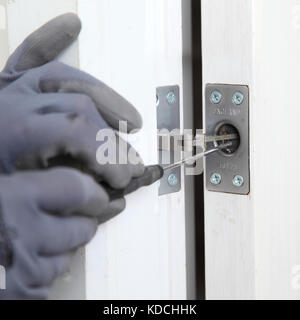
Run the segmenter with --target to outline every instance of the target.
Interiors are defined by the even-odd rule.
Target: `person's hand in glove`
[[[88,243],[94,235],[98,227],[97,219],[100,218],[109,204],[108,196],[102,187],[97,184],[91,177],[72,169],[59,168],[38,172],[18,173],[10,176],[6,175],[0,176],[0,264],[6,268],[6,290],[0,290],[0,299],[46,299],[49,294],[49,289],[56,278],[69,270],[70,256],[73,250]]]
[[[113,188],[118,189],[124,188],[130,183],[131,179],[143,175],[144,167],[140,158],[139,164],[115,165],[110,164],[100,165],[96,160],[96,153],[102,142],[96,142],[97,132],[101,129],[111,128],[118,131],[119,121],[127,121],[128,131],[141,128],[142,122],[140,115],[133,106],[118,94],[101,82],[89,75],[83,72],[53,60],[78,37],[81,27],[81,22],[75,14],[65,14],[51,21],[29,36],[20,46],[10,58],[0,77],[0,173],[11,173],[16,170],[42,168],[48,166],[49,160],[61,156],[75,159],[79,163],[99,181],[104,181]],[[126,159],[128,150],[132,149],[129,145],[121,150],[127,154],[119,154],[119,158]],[[119,204],[119,211],[124,209],[124,200],[115,201],[115,210]],[[117,134],[112,130],[112,135]]]

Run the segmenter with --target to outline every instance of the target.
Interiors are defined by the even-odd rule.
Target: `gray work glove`
[[[86,171],[93,174],[97,181],[106,181],[112,188],[121,189],[127,186],[132,178],[138,177],[143,174],[144,168],[143,164],[113,165],[99,165],[96,160],[96,152],[102,142],[96,142],[96,134],[100,129],[109,128],[118,129],[119,121],[127,121],[129,130],[138,129],[143,125],[140,115],[132,105],[119,95],[100,81],[85,73],[53,60],[78,37],[81,27],[81,22],[75,14],[65,14],[49,22],[27,38],[10,58],[4,70],[0,75],[0,172],[10,173],[17,169],[32,169],[48,167],[49,159],[65,157],[74,159],[84,167]],[[124,200],[120,200],[120,211],[124,206]],[[124,152],[126,153],[132,148],[128,145]],[[118,155],[124,159],[124,154]]]
[[[94,103],[96,108],[111,128],[119,129],[119,121],[128,121],[128,132],[136,129],[140,129],[142,125],[142,120],[140,115],[132,105],[117,93],[103,83],[89,75],[76,69],[52,61],[58,56],[73,42],[77,39],[81,29],[81,22],[75,14],[69,13],[60,16],[52,20],[30,35],[17,49],[9,59],[0,77],[0,88],[10,85],[29,71],[34,71],[25,77],[27,82],[26,88],[32,90],[36,93],[75,93],[88,96]],[[43,68],[38,68],[42,66],[46,66]],[[39,70],[30,70],[36,68]]]
[[[59,168],[37,172],[18,173],[11,176],[0,176],[0,265],[5,266],[7,273],[6,290],[0,290],[0,299],[46,299],[49,293],[49,289],[56,278],[68,271],[70,263],[70,255],[75,249],[88,243],[95,234],[97,227],[97,218],[101,217],[109,203],[108,197],[105,191],[89,176],[72,169]]]

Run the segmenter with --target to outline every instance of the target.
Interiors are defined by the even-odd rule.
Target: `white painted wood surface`
[[[205,191],[205,231],[206,253],[206,295],[208,299],[237,298],[254,298],[254,220],[250,196],[239,196],[227,194],[209,192]],[[203,85],[211,83],[252,84],[252,14],[251,1],[245,0],[202,0],[203,44]]]
[[[190,127],[192,120],[191,67],[187,58],[190,53],[190,0],[88,0],[42,0],[15,0],[7,4],[8,44],[0,50],[3,54],[1,58],[13,51],[23,38],[43,23],[61,13],[72,11],[78,13],[83,23],[83,28],[79,43],[74,45],[61,59],[67,63],[77,66],[99,78],[111,86],[136,105],[144,119],[144,130],[131,140],[140,152],[147,164],[157,163],[157,155],[155,95],[156,87],[177,84],[181,86],[181,126]],[[158,197],[158,184],[143,190],[129,197],[127,209],[121,216],[101,227],[96,237],[86,250],[80,251],[75,255],[71,273],[57,282],[53,291],[52,298],[99,299],[182,299],[195,296],[193,213],[193,186],[191,178],[183,179],[181,192],[170,196]],[[185,42],[181,35],[185,31]],[[183,63],[183,50],[186,56]]]
[[[207,299],[299,299],[300,230],[300,219],[298,205],[300,190],[300,171],[298,141],[299,101],[296,97],[300,91],[300,1],[284,0],[202,0],[204,83],[223,83],[246,84],[250,85],[250,113],[251,192],[249,196],[239,196],[205,192],[206,275]]]
[[[253,163],[253,210],[255,217],[256,298],[269,298],[300,299],[299,282],[300,248],[300,226],[299,203],[300,187],[299,136],[298,132],[300,114],[299,110],[300,102],[295,96],[300,92],[300,27],[299,23],[300,13],[300,1],[284,0],[268,1],[260,1],[256,0],[253,5],[254,15],[254,32],[255,38],[254,57],[255,61],[254,86],[255,84],[252,137],[254,146]],[[261,134],[265,134],[265,139],[260,140]]]
[[[156,121],[155,97],[156,87],[177,84],[181,85],[181,106],[183,102],[183,83],[182,2],[178,0],[133,0],[123,1],[117,0],[101,1],[93,0],[88,2],[81,0],[79,4],[79,13],[85,26],[80,40],[80,57],[81,67],[104,81],[134,103],[143,116],[144,122],[144,129],[133,143],[149,165],[157,162]],[[190,281],[193,287],[187,287],[187,278],[193,277],[193,267],[187,277],[187,269],[193,264],[193,255],[187,260],[187,249],[193,252],[190,239],[186,240],[186,218],[191,219],[192,205],[186,209],[186,204],[193,203],[191,198],[192,188],[191,184],[185,193],[184,179],[182,192],[169,196],[158,198],[158,183],[129,197],[127,210],[118,218],[101,227],[95,241],[87,248],[87,299],[183,299],[194,295],[193,288],[196,282]],[[191,101],[187,100],[185,106],[186,114],[191,113]],[[185,6],[189,6],[189,1],[183,1]],[[181,107],[182,125],[184,113]]]

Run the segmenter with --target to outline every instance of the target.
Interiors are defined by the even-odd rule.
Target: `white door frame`
[[[240,84],[248,85],[250,90],[250,155],[251,191],[248,196],[239,196],[205,191],[206,280],[207,299],[299,299],[300,230],[300,219],[298,205],[300,189],[300,176],[299,149],[294,147],[299,145],[298,136],[299,103],[292,93],[300,92],[300,0],[202,0],[203,76],[203,87],[208,83]]]

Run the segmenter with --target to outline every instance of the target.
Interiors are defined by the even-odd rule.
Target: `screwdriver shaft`
[[[209,136],[205,135],[201,134],[203,135],[198,135],[196,138],[193,142],[193,146],[197,147],[198,146],[204,147],[209,143],[213,142],[217,142],[224,141],[222,142],[239,139],[237,134],[231,134],[221,135]]]
[[[189,162],[194,162],[202,158],[214,153],[227,147],[232,145],[232,143],[226,143],[228,144],[224,144],[212,149],[196,155],[192,157],[187,158],[173,164],[163,167],[164,171],[167,171],[181,166]]]
[[[234,140],[238,138],[237,134],[226,134],[228,135],[211,136],[206,136],[205,138],[205,142],[207,143],[212,142],[225,141],[230,140]]]

